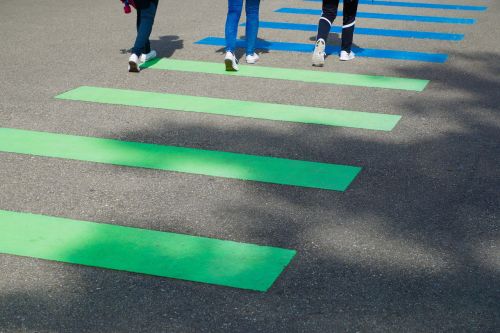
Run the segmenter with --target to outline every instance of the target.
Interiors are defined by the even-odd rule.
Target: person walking
[[[322,14],[319,21],[318,30],[315,47],[312,58],[312,65],[322,67],[325,61],[325,54],[326,42],[338,10],[339,0],[322,0]],[[338,58],[342,61],[348,61],[354,59],[355,55],[351,49],[352,45],[358,5],[358,0],[344,0],[343,5],[343,18],[342,35],[341,50]]]
[[[157,56],[156,51],[151,50],[150,40],[149,40],[152,30],[156,14],[158,4],[158,0],[133,0],[137,13],[137,19],[136,23],[137,29],[137,36],[133,47],[131,56],[129,58],[129,64],[128,68],[129,72],[140,72],[140,66],[147,61],[151,60]]]
[[[225,60],[226,71],[238,71],[238,63],[235,54],[238,26],[242,11],[244,0],[228,0],[228,10],[225,28],[226,48]],[[245,59],[248,64],[254,64],[259,60],[259,56],[255,52],[255,46],[257,39],[259,24],[259,12],[260,0],[245,0],[246,22],[246,55]]]

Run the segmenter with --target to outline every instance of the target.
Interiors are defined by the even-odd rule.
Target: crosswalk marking
[[[489,7],[483,6],[460,5],[454,4],[440,4],[436,3],[414,2],[391,1],[373,0],[359,0],[359,4],[365,5],[382,6],[396,7],[419,8],[433,9],[446,10],[450,10],[473,11],[485,11]],[[308,2],[320,2],[323,0],[302,0]],[[344,1],[340,0],[340,4]]]
[[[374,49],[353,47],[352,49],[356,54],[356,56],[385,59],[415,61],[437,63],[445,63],[448,57],[446,54],[436,53],[417,52],[398,50]],[[298,52],[303,53],[312,53],[315,45],[311,43],[297,43],[270,41],[258,40],[256,44],[256,49],[271,51]],[[196,42],[196,44],[219,46],[225,46],[225,39],[218,37],[208,37]],[[326,47],[325,53],[329,55],[335,54],[336,56],[340,51],[340,47],[330,45]],[[241,39],[237,41],[237,48],[245,48],[246,42]]]
[[[295,255],[294,250],[200,237],[99,223],[74,220],[63,218],[0,210],[0,253],[23,256],[55,261],[153,275],[265,292],[271,286]]]
[[[6,128],[0,128],[0,151],[5,152],[99,163],[179,172],[243,180],[340,191],[345,191],[361,170],[359,167],[253,155],[171,146],[124,141],[101,138],[80,136]]]
[[[419,92],[424,90],[429,82],[428,80],[404,78],[384,76],[353,74],[335,72],[312,70],[304,70],[289,68],[241,65],[238,72],[225,71],[225,68],[220,63],[196,61],[182,60],[167,58],[160,58],[147,63],[142,67],[163,70],[183,71],[188,72],[246,77],[262,78],[282,80],[288,80],[315,83],[357,86],[364,87],[393,89],[415,91]]]
[[[356,16],[360,18],[376,19],[385,20],[410,21],[432,23],[451,24],[463,24],[468,25],[475,24],[476,20],[472,18],[451,17],[431,16],[397,14],[362,12],[357,12]],[[279,13],[317,16],[321,15],[321,10],[316,9],[296,8],[290,8],[286,7],[275,10],[275,12]],[[338,16],[343,16],[343,11],[338,11]]]
[[[255,102],[181,95],[108,88],[83,86],[55,97],[59,99],[119,105],[123,105],[172,110],[190,112],[194,112],[269,120],[304,123],[331,126],[338,126],[385,131],[390,131],[395,127],[401,117],[397,115],[393,115],[311,107]]]
[[[438,32],[420,31],[406,30],[388,29],[370,28],[356,27],[355,31],[357,35],[366,35],[387,37],[406,38],[455,41],[459,41],[463,40],[464,36],[463,34],[449,33]],[[316,32],[318,28],[317,24],[304,24],[284,22],[279,22],[259,21],[259,28],[272,29],[306,31]],[[342,27],[340,26],[331,26],[331,33],[342,33]]]

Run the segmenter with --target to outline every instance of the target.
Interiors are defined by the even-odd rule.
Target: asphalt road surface
[[[472,25],[383,20],[358,18],[358,27],[458,33],[466,35],[462,41],[454,41],[355,35],[356,47],[448,54],[446,63],[359,57],[351,62],[341,62],[331,55],[323,69],[311,68],[310,54],[281,51],[262,51],[260,66],[390,76],[431,80],[422,92],[147,69],[138,74],[127,73],[127,52],[134,40],[135,16],[123,14],[119,1],[0,0],[0,127],[104,138],[357,166],[363,169],[345,192],[316,189],[4,152],[0,152],[0,209],[200,236],[297,250],[295,257],[267,293],[4,254],[0,254],[0,332],[499,332],[500,326],[500,36],[498,28],[500,5],[496,0],[443,0],[438,3],[487,6],[487,11],[474,11],[359,5],[362,12],[474,18],[478,21]],[[402,120],[390,132],[115,105],[58,100],[55,96],[83,85],[400,115]],[[221,47],[194,44],[207,36],[223,37],[227,1],[161,0],[151,41],[161,57],[222,63]],[[263,21],[316,24],[318,16],[275,13],[281,7],[320,9],[320,3],[297,0],[262,0],[261,17]],[[259,37],[264,40],[313,44],[314,31],[261,29]],[[339,38],[333,33],[330,43],[338,46]]]

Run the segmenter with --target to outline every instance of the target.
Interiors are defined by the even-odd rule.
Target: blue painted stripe
[[[462,34],[431,32],[426,32],[406,30],[379,29],[373,28],[366,28],[356,27],[356,34],[367,35],[407,38],[426,39],[440,40],[457,41],[463,40],[464,35]],[[309,24],[303,24],[279,22],[259,21],[259,28],[305,31],[317,31],[317,25]],[[331,32],[340,33],[342,32],[342,28],[337,26],[333,26]],[[244,22],[241,26],[245,26]]]
[[[454,18],[450,17],[428,16],[409,15],[395,14],[375,13],[367,12],[358,12],[357,15],[358,18],[367,18],[374,19],[391,20],[412,21],[423,22],[436,23],[459,24],[474,24],[476,21],[472,18]],[[280,13],[294,14],[307,15],[321,15],[321,10],[314,9],[294,8],[282,8],[274,11]],[[343,15],[342,11],[338,11],[339,16]]]
[[[422,8],[434,9],[451,10],[477,11],[485,11],[489,7],[483,6],[474,6],[464,5],[446,4],[426,3],[404,2],[397,1],[363,0],[359,0],[359,4],[367,5],[384,6],[399,7]],[[322,2],[322,0],[303,0],[309,2]],[[339,2],[342,3],[342,0]]]
[[[438,63],[443,63],[448,59],[446,54],[416,52],[393,50],[357,48],[353,48],[353,50],[358,56],[375,58],[379,58],[416,61]],[[270,51],[283,51],[292,52],[311,53],[314,48],[313,44],[294,43],[282,42],[277,42],[258,40],[255,47],[258,49]],[[197,44],[219,46],[225,46],[225,39],[217,37],[208,37],[195,43]],[[328,55],[333,54],[338,54],[341,48],[334,46],[327,46],[325,51]],[[246,41],[239,39],[241,40],[237,40],[237,48],[244,48],[246,45]]]

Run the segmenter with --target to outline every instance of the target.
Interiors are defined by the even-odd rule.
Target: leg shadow
[[[167,36],[162,36],[157,40],[151,40],[151,48],[157,51],[158,58],[171,58],[176,51],[184,48],[184,40],[180,39],[180,37],[176,35],[165,35]],[[131,53],[131,49],[120,49],[121,54]]]
[[[258,55],[265,54],[269,53],[268,47],[270,46],[270,43],[263,39],[257,37],[257,41],[256,45],[258,46],[255,51]],[[239,62],[244,56],[245,54],[245,48],[243,47],[237,47],[236,52],[235,50],[235,55]],[[216,53],[225,53],[225,47],[223,47],[216,50]],[[246,36],[242,35],[239,39],[245,40]]]
[[[341,34],[339,33],[330,33],[326,44],[328,46],[339,46],[340,48],[341,42]],[[352,47],[352,49],[356,49],[363,50],[363,48],[353,42]],[[310,42],[316,42],[316,35],[309,37]],[[332,55],[325,55],[325,59]]]

